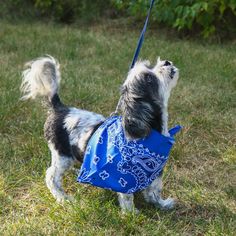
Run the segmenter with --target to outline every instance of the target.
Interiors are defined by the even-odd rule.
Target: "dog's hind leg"
[[[46,174],[46,184],[52,194],[58,202],[62,202],[65,200],[72,200],[73,198],[65,193],[62,187],[62,179],[66,171],[72,168],[75,162],[73,158],[61,155],[59,155],[57,151],[55,149],[51,148],[50,148],[52,155],[52,161],[51,166],[47,169]]]
[[[163,209],[172,209],[175,205],[175,200],[172,198],[162,199],[161,195],[162,187],[162,176],[159,176],[158,178],[153,181],[151,185],[149,186],[142,192],[146,201],[153,204],[158,206]]]

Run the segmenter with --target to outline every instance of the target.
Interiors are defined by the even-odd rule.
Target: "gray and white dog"
[[[24,94],[22,100],[33,99],[37,97],[43,97],[49,103],[49,114],[44,126],[44,132],[52,157],[51,164],[46,173],[46,184],[52,194],[58,202],[72,198],[65,193],[62,187],[62,179],[66,171],[73,167],[77,162],[83,162],[84,153],[89,139],[94,132],[105,120],[104,116],[93,112],[66,106],[61,101],[58,94],[60,79],[59,63],[52,56],[45,56],[34,60],[26,64],[27,68],[23,72],[23,78],[21,86],[21,90]],[[135,65],[129,72],[121,88],[120,107],[125,133],[128,139],[135,139],[144,137],[148,135],[153,128],[164,135],[168,136],[168,100],[172,89],[177,83],[179,75],[178,69],[169,61],[163,61],[158,58],[156,65],[151,67],[149,61],[139,61]],[[169,209],[173,207],[175,202],[172,198],[162,199],[161,195],[162,181],[160,176],[148,187],[143,192],[144,197],[147,202],[160,206],[162,208]],[[119,202],[123,211],[129,211],[136,210],[133,201],[133,194],[128,194],[118,193]]]

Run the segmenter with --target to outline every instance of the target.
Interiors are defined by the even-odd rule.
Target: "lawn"
[[[46,114],[39,101],[19,102],[20,92],[21,72],[26,61],[45,54],[51,54],[61,62],[62,79],[60,95],[64,103],[108,115],[114,110],[119,98],[119,88],[127,73],[128,67],[131,61],[140,29],[126,27],[124,23],[112,23],[100,24],[87,27],[58,25],[42,23],[23,23],[13,24],[0,22],[0,225],[0,235],[236,235],[236,40],[222,44],[208,43],[198,40],[182,40],[161,30],[149,30],[140,57],[150,59],[153,64],[158,56],[173,61],[180,70],[179,83],[170,100],[169,110],[170,126],[176,124],[184,125],[184,129],[177,137],[177,141],[164,173],[164,186],[163,193],[165,197],[171,196],[179,200],[175,210],[163,211],[145,203],[140,193],[136,197],[136,205],[140,211],[139,215],[130,214],[122,215],[120,211],[115,193],[108,191],[76,183],[76,176],[74,172],[69,173],[65,179],[65,189],[76,197],[76,203],[57,204],[44,183],[45,172],[50,163],[50,154],[43,136],[43,126]]]

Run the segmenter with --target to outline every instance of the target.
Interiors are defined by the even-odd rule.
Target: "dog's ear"
[[[141,138],[146,136],[150,133],[151,129],[150,123],[149,121],[150,111],[150,107],[144,102],[137,102],[137,99],[134,99],[130,94],[127,86],[123,86],[121,90],[121,103],[122,119],[122,123],[126,137],[129,139],[134,139]]]
[[[130,140],[135,139],[136,139],[148,136],[151,130],[151,127],[145,122],[137,117],[125,116],[123,116],[123,125],[126,137]]]

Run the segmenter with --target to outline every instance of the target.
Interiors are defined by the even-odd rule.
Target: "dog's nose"
[[[164,65],[162,66],[170,66],[171,64],[169,61],[165,61]]]

